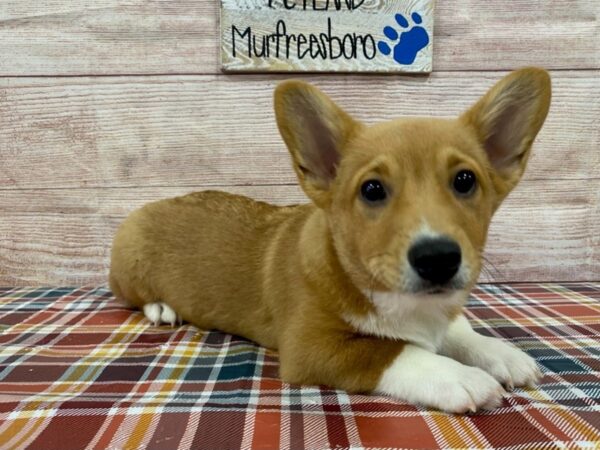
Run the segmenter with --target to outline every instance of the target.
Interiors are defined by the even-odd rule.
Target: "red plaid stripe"
[[[545,374],[539,388],[512,392],[500,409],[471,416],[450,415],[381,397],[353,395],[323,387],[303,387],[284,385],[277,377],[277,355],[240,338],[217,332],[201,332],[189,325],[175,329],[151,326],[141,315],[118,304],[104,288],[0,289],[0,447],[8,449],[151,448],[204,448],[208,449],[263,448],[321,449],[326,448],[375,448],[446,449],[473,448],[519,449],[600,448],[600,284],[583,283],[552,284],[482,285],[473,293],[466,314],[479,332],[509,340],[537,359]]]

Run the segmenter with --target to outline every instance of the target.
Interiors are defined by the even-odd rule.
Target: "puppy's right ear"
[[[326,206],[330,198],[328,189],[336,176],[336,171],[346,144],[360,125],[323,93],[308,83],[297,81],[288,81],[278,85],[275,91],[274,101],[275,113],[279,130],[292,156],[294,167],[303,190],[320,207]]]

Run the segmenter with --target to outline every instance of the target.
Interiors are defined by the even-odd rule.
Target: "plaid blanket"
[[[486,448],[509,449],[600,448],[600,283],[554,284],[480,285],[471,296],[466,314],[479,332],[509,340],[537,359],[545,375],[538,389],[516,390],[494,411],[465,416],[451,415],[376,396],[351,395],[324,387],[302,387],[283,384],[278,378],[277,355],[241,338],[217,332],[204,332],[188,325],[177,328],[152,326],[141,314],[119,305],[105,288],[0,289],[0,449],[45,449],[114,448],[190,449],[282,448],[303,449],[342,448]]]

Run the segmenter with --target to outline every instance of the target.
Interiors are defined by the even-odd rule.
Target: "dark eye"
[[[386,199],[387,195],[386,191],[381,182],[375,179],[371,179],[363,183],[361,187],[361,194],[364,200],[370,203],[380,202]]]
[[[460,170],[456,175],[453,182],[453,187],[456,192],[461,195],[467,195],[471,194],[474,190],[476,186],[476,176],[472,171],[468,170]]]

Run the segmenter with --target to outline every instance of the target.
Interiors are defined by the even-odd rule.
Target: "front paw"
[[[450,325],[441,353],[464,364],[482,369],[491,375],[511,391],[514,387],[529,386],[534,386],[542,376],[542,374],[535,361],[525,353],[514,346],[498,339],[481,335],[473,331],[465,317],[461,315]]]
[[[497,339],[489,338],[487,351],[483,357],[480,357],[478,366],[490,374],[510,390],[516,387],[527,386],[533,387],[539,382],[543,375],[533,358],[523,351],[511,345]]]
[[[485,341],[475,346],[470,363],[484,370],[505,386],[509,391],[517,387],[527,386],[534,387],[543,375],[533,358],[512,345],[497,339],[486,337]],[[465,364],[470,364],[466,360]]]
[[[480,369],[464,365],[452,359],[440,355],[434,354],[415,346],[407,345],[389,368],[385,370],[377,387],[377,392],[387,394],[409,402],[437,408],[441,410],[453,413],[461,413],[474,412],[480,409],[491,409],[500,405],[505,392],[501,385],[492,376]]]
[[[480,369],[459,364],[459,366],[446,371],[443,375],[445,379],[428,384],[426,389],[430,390],[431,400],[431,405],[448,412],[457,413],[475,412],[482,409],[493,409],[499,406],[502,402],[505,391],[502,387],[492,376]]]

